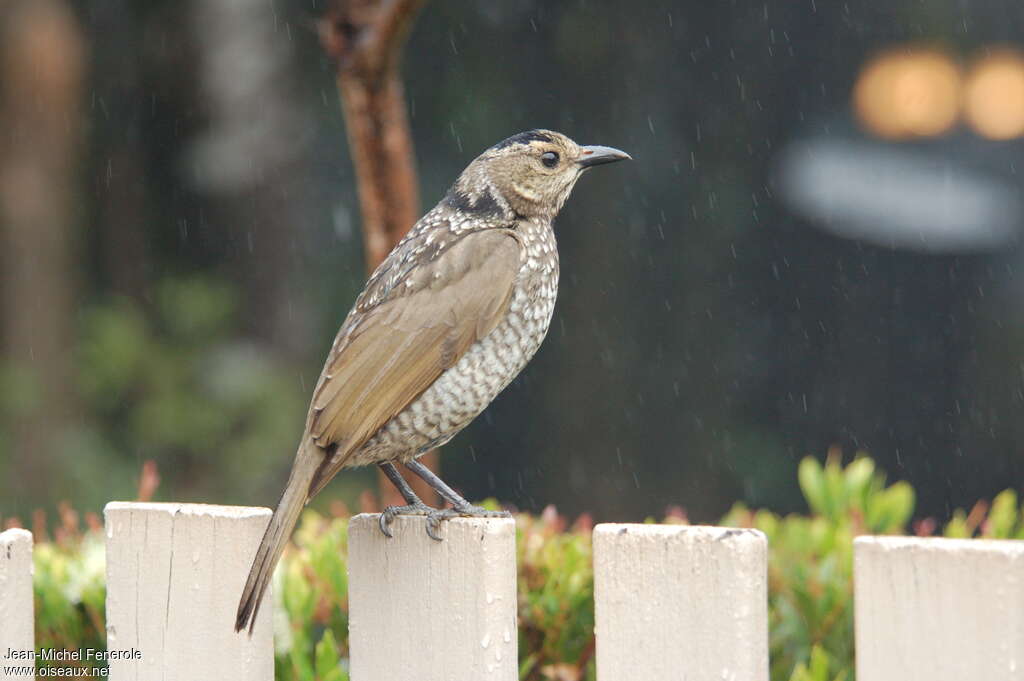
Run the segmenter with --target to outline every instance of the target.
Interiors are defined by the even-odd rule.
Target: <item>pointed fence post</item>
[[[161,679],[165,681],[193,681],[233,679],[264,681],[273,680],[272,595],[268,590],[252,636],[234,631],[235,610],[252,560],[272,512],[265,508],[215,506],[198,504],[109,502],[104,510],[107,541],[107,649],[118,653],[110,662],[110,680],[117,681]]]
[[[677,681],[684,679],[726,681],[765,681],[769,678],[767,614],[767,540],[758,530],[715,527],[637,524],[600,524],[593,532],[597,681],[633,679],[648,681]]]
[[[396,681],[404,678],[419,681],[514,681],[518,680],[516,605],[515,523],[512,519],[454,519],[441,524],[442,542],[427,537],[424,518],[399,517],[390,525],[394,538],[386,538],[378,528],[378,515],[363,514],[353,517],[349,526],[349,599],[351,674],[353,681]]]
[[[24,675],[16,676],[15,667],[34,666],[33,660],[7,659],[9,649],[20,652],[34,651],[34,611],[32,578],[33,574],[32,552],[33,540],[31,532],[23,529],[11,529],[0,533],[0,680],[24,679]]]
[[[856,664],[858,681],[1024,681],[1024,541],[895,537],[858,537],[854,543]]]

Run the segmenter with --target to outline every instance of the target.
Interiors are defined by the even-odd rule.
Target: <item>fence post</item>
[[[351,518],[349,529],[349,629],[352,678],[356,681],[395,681],[402,678],[420,681],[514,681],[518,678],[516,608],[515,522],[511,519],[454,519],[441,524],[442,542],[427,537],[424,518],[397,517],[390,527],[395,537],[388,539],[378,528],[378,515],[362,514]]]
[[[858,681],[977,681],[1019,681],[1024,679],[1024,541],[1007,541],[898,537],[860,537],[854,541],[855,617],[857,672]]]
[[[21,652],[34,651],[34,621],[32,543],[32,533],[23,529],[11,529],[0,533],[0,680],[23,678],[8,675],[3,668],[7,666],[34,666],[35,662],[19,659],[7,659],[8,649]]]
[[[271,514],[269,509],[192,504],[110,502],[105,509],[107,560],[107,646],[129,659],[110,659],[111,681],[162,679],[166,681],[192,681],[234,679],[269,681],[273,680],[272,601],[269,591],[252,636],[233,631],[237,603],[253,557]]]
[[[757,530],[711,527],[668,525],[600,524],[593,532],[597,680],[642,679],[646,681],[677,681],[681,679],[728,681],[768,681],[767,544],[765,536]]]

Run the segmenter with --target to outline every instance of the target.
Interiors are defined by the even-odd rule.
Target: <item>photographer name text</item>
[[[51,648],[42,648],[37,651],[32,650],[8,648],[4,659],[8,661],[42,661],[49,662],[78,661],[97,662],[119,660],[140,660],[142,656],[140,650],[133,648],[122,650],[108,650],[89,648],[74,650]]]

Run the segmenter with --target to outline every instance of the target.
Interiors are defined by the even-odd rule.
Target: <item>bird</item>
[[[426,534],[439,541],[440,522],[455,517],[506,517],[510,514],[472,505],[416,459],[448,441],[464,428],[518,375],[540,346],[551,321],[558,287],[559,260],[552,224],[581,175],[591,167],[632,158],[613,147],[580,145],[561,133],[537,128],[516,134],[485,150],[467,166],[438,204],[421,218],[374,271],[339,330],[313,392],[305,426],[285,489],[256,552],[237,610],[235,630],[252,629],[266,588],[302,508],[343,468],[376,464],[399,490],[406,505],[386,508],[379,517],[380,530],[390,538],[389,524],[400,515],[426,516]],[[400,473],[398,465],[426,481],[452,508],[436,509],[421,501]]]

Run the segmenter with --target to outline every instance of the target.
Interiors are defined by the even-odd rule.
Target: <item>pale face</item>
[[[474,181],[482,180],[518,214],[528,217],[540,216],[551,218],[561,209],[580,175],[588,168],[596,165],[629,158],[625,153],[611,148],[582,146],[562,134],[547,130],[532,130],[515,135],[490,148],[474,161],[463,175]]]

